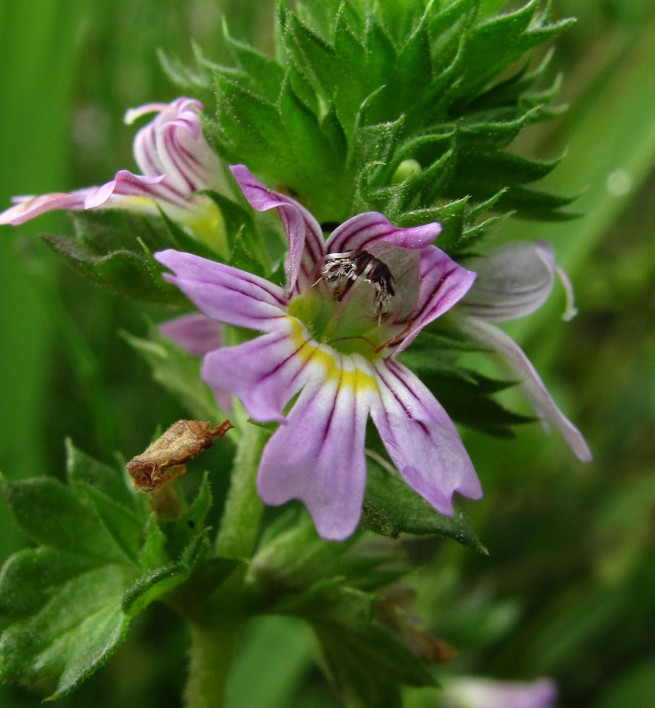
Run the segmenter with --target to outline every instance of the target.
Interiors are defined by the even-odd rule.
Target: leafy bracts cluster
[[[356,539],[344,544],[326,544],[319,539],[308,516],[287,514],[266,531],[251,562],[215,555],[211,528],[205,524],[213,502],[207,474],[196,496],[176,522],[162,522],[149,512],[145,495],[138,493],[120,471],[96,461],[68,444],[67,484],[45,477],[1,483],[17,525],[36,545],[11,555],[0,572],[0,615],[11,622],[0,636],[0,678],[5,682],[48,686],[53,700],[69,693],[107,661],[125,639],[133,619],[155,601],[163,602],[191,623],[206,623],[222,611],[226,598],[222,591],[227,579],[247,576],[239,591],[239,605],[246,616],[270,611],[301,617],[313,625],[339,687],[346,694],[356,693],[367,706],[370,691],[381,686],[393,694],[398,682],[429,686],[433,681],[428,669],[397,636],[376,619],[377,589],[402,576],[406,569],[385,570],[386,555],[353,559],[345,555]],[[382,475],[375,475],[367,504],[370,526],[392,537],[410,525],[415,534],[441,534],[479,551],[485,552],[463,515],[449,519],[439,515],[409,489]],[[385,497],[393,495],[398,506],[392,517],[382,515]],[[338,644],[364,654],[355,662],[335,651]],[[370,680],[361,684],[360,671],[368,672]],[[395,665],[390,672],[387,654],[393,654]]]
[[[273,185],[283,186],[302,201],[322,222],[341,222],[357,213],[371,209],[383,212],[394,224],[409,225],[439,220],[445,228],[439,244],[452,253],[483,228],[482,213],[491,208],[500,214],[514,211],[523,217],[561,219],[569,199],[540,192],[528,186],[548,173],[557,163],[533,161],[508,152],[507,147],[525,126],[553,115],[547,105],[556,93],[557,83],[544,91],[535,88],[548,67],[548,56],[531,72],[523,55],[555,38],[570,21],[548,22],[548,8],[533,0],[515,12],[489,18],[488,11],[499,4],[475,0],[390,2],[355,0],[317,2],[305,0],[290,10],[284,2],[279,8],[278,59],[273,59],[225,34],[235,59],[235,67],[218,66],[198,57],[208,80],[214,79],[217,98],[217,118],[206,125],[207,135],[228,162],[242,161]],[[189,72],[174,74],[190,91],[199,86],[189,87]]]

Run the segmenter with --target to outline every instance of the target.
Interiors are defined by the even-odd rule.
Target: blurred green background
[[[553,0],[554,17],[576,16],[579,22],[558,41],[553,70],[564,74],[560,100],[570,109],[555,121],[529,129],[518,141],[515,151],[550,158],[567,151],[564,161],[547,180],[553,191],[581,194],[575,205],[585,216],[564,224],[504,223],[502,236],[550,239],[574,283],[580,315],[570,324],[562,323],[563,294],[558,292],[545,309],[512,328],[562,407],[586,435],[596,457],[589,468],[576,463],[558,436],[546,437],[535,424],[519,430],[516,441],[502,441],[467,433],[465,438],[485,488],[485,500],[466,507],[490,556],[485,558],[443,541],[408,542],[408,551],[421,567],[410,577],[417,596],[414,607],[428,628],[458,648],[459,656],[440,675],[474,674],[518,680],[550,676],[560,685],[560,706],[645,706],[655,704],[655,240],[655,8],[652,0]],[[119,167],[132,168],[132,130],[121,123],[126,108],[173,98],[178,94],[158,66],[157,47],[190,61],[192,37],[211,59],[225,59],[220,39],[223,14],[235,36],[270,48],[272,1],[257,0],[85,0],[0,0],[0,205],[5,208],[11,195],[67,190],[108,180]],[[0,469],[9,479],[40,474],[62,476],[66,435],[80,448],[106,462],[141,449],[158,424],[179,418],[184,412],[150,381],[146,367],[117,332],[146,333],[144,310],[98,290],[56,260],[38,238],[39,232],[66,233],[67,218],[53,214],[19,228],[1,228]],[[176,706],[184,680],[185,634],[173,616],[156,608],[139,621],[124,647],[80,692],[60,702],[64,706]],[[311,639],[296,623],[270,618],[251,627],[230,690],[231,708],[337,705],[310,659]],[[2,558],[23,544],[3,504],[0,508]],[[41,693],[0,687],[0,706],[38,706]],[[406,705],[417,708],[438,705],[438,692],[407,690]]]

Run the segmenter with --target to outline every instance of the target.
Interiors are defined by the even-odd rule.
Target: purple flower
[[[218,159],[203,136],[198,111],[202,111],[202,104],[194,99],[178,98],[169,104],[153,103],[126,111],[125,122],[130,123],[144,115],[156,112],[156,117],[136,133],[133,148],[135,160],[142,174],[134,174],[126,170],[117,171],[114,179],[101,186],[86,188],[67,193],[14,197],[15,205],[0,214],[0,224],[19,225],[43,213],[55,210],[122,209],[158,216],[160,208],[172,219],[186,226],[192,234],[220,251],[225,248],[225,228],[221,212],[208,196],[195,193],[201,190],[218,188],[223,182]]]
[[[554,682],[549,679],[539,679],[529,683],[499,681],[476,677],[462,677],[444,682],[444,688],[443,695],[445,708],[554,708],[557,697],[557,688]]]
[[[447,311],[467,293],[475,277],[432,244],[441,229],[437,223],[405,229],[392,226],[380,213],[368,212],[349,219],[324,240],[319,223],[299,203],[260,184],[242,164],[231,168],[250,205],[259,212],[276,208],[289,239],[285,289],[249,273],[193,255],[170,250],[154,256],[176,274],[165,277],[179,287],[207,317],[232,326],[259,331],[263,334],[235,346],[218,348],[204,355],[203,378],[216,391],[229,391],[239,397],[253,420],[281,422],[264,449],[258,472],[258,491],[266,504],[279,505],[296,498],[306,505],[322,538],[340,540],[353,533],[360,517],[366,483],[365,432],[370,414],[390,457],[406,482],[442,514],[453,514],[451,495],[456,491],[470,498],[481,498],[481,485],[452,421],[435,398],[413,373],[395,360],[395,355],[406,348],[424,326]]]
[[[563,319],[571,319],[575,314],[571,285],[565,273],[555,262],[553,247],[545,241],[529,242],[512,242],[496,249],[483,256],[470,259],[466,263],[478,276],[473,287],[458,305],[459,323],[463,331],[485,347],[497,353],[501,365],[509,374],[521,381],[521,391],[544,423],[552,423],[562,434],[579,459],[585,462],[592,460],[592,454],[583,436],[561,411],[545,387],[539,375],[519,346],[503,331],[490,323],[507,321],[525,316],[539,308],[549,298],[557,274],[566,288],[568,303]]]

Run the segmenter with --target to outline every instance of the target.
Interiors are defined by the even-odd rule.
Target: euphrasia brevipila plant
[[[200,437],[187,444],[171,435],[156,446],[158,462],[137,458],[152,509],[111,470],[69,448],[68,486],[47,478],[4,484],[18,524],[40,545],[9,558],[0,583],[0,606],[13,622],[1,638],[0,669],[5,679],[32,682],[55,675],[55,697],[67,693],[104,661],[122,640],[133,617],[156,599],[167,603],[189,622],[193,643],[188,705],[217,705],[240,629],[252,614],[278,612],[305,618],[317,633],[331,678],[346,700],[358,705],[396,705],[399,684],[428,685],[434,680],[422,657],[412,651],[408,623],[383,624],[375,613],[384,585],[406,572],[384,569],[385,556],[355,559],[345,554],[367,529],[386,535],[439,533],[483,551],[452,494],[478,499],[484,490],[453,421],[501,435],[532,418],[506,410],[492,394],[518,383],[535,416],[556,426],[580,460],[591,459],[585,440],[556,404],[523,351],[494,323],[523,317],[544,304],[558,275],[570,294],[570,285],[547,242],[522,242],[491,249],[484,240],[490,226],[511,214],[527,219],[564,220],[570,198],[542,191],[534,184],[557,165],[516,155],[509,146],[524,127],[552,117],[557,81],[547,84],[549,54],[542,49],[569,24],[549,19],[548,5],[534,0],[504,15],[498,0],[304,0],[277,5],[274,58],[234,39],[226,28],[223,39],[235,59],[231,66],[218,65],[198,53],[195,68],[164,57],[165,67],[189,97],[128,111],[126,123],[154,113],[134,138],[137,173],[122,169],[106,184],[65,193],[20,198],[0,216],[0,223],[17,224],[57,208],[74,212],[74,236],[45,236],[48,243],[86,276],[134,300],[169,305],[174,316],[152,331],[152,340],[129,338],[152,366],[155,375],[196,418],[231,419],[235,427],[220,441],[233,465],[232,482],[217,535],[206,522],[213,500],[207,476],[190,505],[172,491],[182,465],[211,443]],[[461,352],[485,351],[496,357],[509,380],[492,380],[459,364]],[[279,507],[295,499],[307,508],[285,505],[261,533],[262,502]],[[53,534],[54,519],[69,519],[70,533]],[[207,431],[210,426],[181,423],[174,430]],[[207,657],[221,655],[219,671]]]

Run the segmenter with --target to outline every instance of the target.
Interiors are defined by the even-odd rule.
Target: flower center
[[[389,323],[399,304],[393,276],[385,263],[366,251],[349,251],[329,254],[316,266],[312,275],[313,284],[290,303],[289,313],[302,321],[316,341],[327,344],[342,353],[359,353],[369,359],[378,357],[384,344],[389,338]]]

